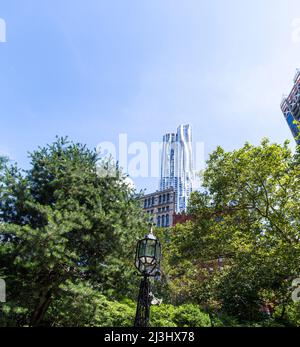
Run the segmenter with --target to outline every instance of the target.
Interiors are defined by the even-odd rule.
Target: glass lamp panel
[[[142,240],[142,242],[141,240],[139,244],[138,257],[140,258],[146,255],[146,250],[147,244],[146,240]]]
[[[158,267],[159,267],[161,252],[161,247],[159,241],[155,238],[147,237],[144,239],[139,241],[137,245],[136,258],[135,263],[136,267],[141,273],[145,273],[150,276],[154,276]]]
[[[156,241],[154,240],[147,240],[146,252],[146,256],[154,258],[155,256],[155,249]]]
[[[145,264],[147,264],[152,265],[152,264],[154,260],[154,258],[152,257],[145,257]]]

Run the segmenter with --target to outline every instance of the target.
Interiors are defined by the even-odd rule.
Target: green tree
[[[8,159],[5,157],[0,155],[0,170],[2,170],[4,166]]]
[[[61,291],[61,295],[55,298],[45,317],[45,323],[50,326],[59,327],[129,327],[133,325],[135,314],[135,303],[130,300],[121,300],[123,301],[110,300],[99,291],[94,289],[93,286],[86,281],[77,281],[76,283],[69,281],[60,286]]]
[[[134,192],[127,185],[121,172],[116,168],[115,175],[103,175],[104,170],[109,170],[109,163],[100,163],[96,151],[89,150],[84,145],[72,143],[63,138],[58,138],[55,143],[39,149],[31,154],[31,168],[24,173],[16,167],[11,167],[1,179],[3,190],[0,205],[0,232],[1,242],[0,253],[1,275],[7,281],[8,302],[2,306],[2,325],[41,325],[49,308],[66,291],[61,288],[64,283],[71,283],[75,286],[78,281],[84,281],[100,293],[117,298],[134,295],[136,286],[132,258],[136,240],[145,233],[145,224]],[[97,174],[100,164],[102,175]]]
[[[300,244],[299,239],[300,222],[299,213],[300,190],[299,183],[300,171],[299,148],[294,155],[286,143],[282,146],[263,140],[260,146],[253,146],[247,143],[243,148],[227,153],[219,146],[210,156],[203,177],[203,189],[193,194],[190,203],[190,212],[193,216],[193,222],[176,228],[172,231],[167,245],[170,254],[168,263],[172,265],[168,272],[175,299],[183,297],[187,300],[198,303],[206,307],[222,308],[225,312],[236,317],[240,320],[259,320],[262,316],[261,308],[267,302],[275,308],[281,308],[282,318],[285,314],[285,307],[291,304],[291,293],[289,289],[293,278],[299,277]],[[212,261],[216,264],[219,258],[223,258],[222,271],[207,272]]]

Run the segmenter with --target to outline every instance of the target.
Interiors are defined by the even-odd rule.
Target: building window
[[[148,207],[147,206],[147,199],[145,199],[144,202],[144,208]]]
[[[161,222],[161,218],[162,217],[158,216],[157,221],[157,226],[160,227]]]
[[[166,225],[168,228],[169,224],[169,216],[167,213],[166,218]]]
[[[159,204],[161,204],[162,200],[162,196],[160,194],[159,199]]]
[[[152,205],[154,205],[154,197],[152,197]]]
[[[171,201],[170,200],[170,193],[168,193],[167,196],[167,202]]]
[[[164,195],[163,193],[163,201],[165,204],[166,197],[165,193]]]
[[[166,211],[169,211],[169,206],[167,206],[166,209]]]
[[[165,217],[163,214],[162,219],[162,227],[166,226],[165,225]]]
[[[289,112],[287,117],[286,119],[292,132],[294,136],[294,137],[298,136],[299,132],[299,130],[296,124],[294,124],[295,119],[292,113]]]

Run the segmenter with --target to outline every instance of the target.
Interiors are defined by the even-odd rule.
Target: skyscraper
[[[284,115],[293,135],[298,145],[300,145],[300,142],[299,129],[295,121],[300,121],[300,70],[298,69],[295,76],[294,81],[294,85],[292,90],[289,95],[284,97],[282,102],[281,105],[281,109]]]
[[[160,189],[162,191],[173,187],[175,191],[175,213],[181,213],[186,211],[188,200],[193,189],[194,175],[192,155],[192,133],[190,125],[180,125],[177,129],[177,133],[168,133],[163,136],[163,145],[161,161],[161,166]]]

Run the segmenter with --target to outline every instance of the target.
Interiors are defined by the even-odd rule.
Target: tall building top
[[[164,190],[173,187],[176,194],[176,201],[175,208],[177,213],[186,212],[187,204],[190,194],[193,191],[194,175],[192,155],[192,131],[190,125],[180,125],[177,129],[177,133],[166,133],[163,137],[163,147],[161,161],[161,167],[160,190]]]
[[[171,141],[171,142],[175,140],[175,138],[176,134],[174,133],[166,133],[163,137],[163,142],[167,142]]]
[[[300,78],[300,69],[296,69],[296,73],[294,79],[294,83],[298,83],[297,82]]]
[[[298,99],[300,82],[300,69],[296,69],[296,71],[294,79],[294,85],[292,89],[288,95],[284,95],[282,100],[281,105],[282,112],[286,115],[287,115],[287,113]]]
[[[300,122],[300,69],[297,69],[294,79],[294,85],[291,91],[288,96],[284,96],[281,105],[281,109],[283,113],[293,135],[297,143],[300,144],[299,129],[297,123]]]

